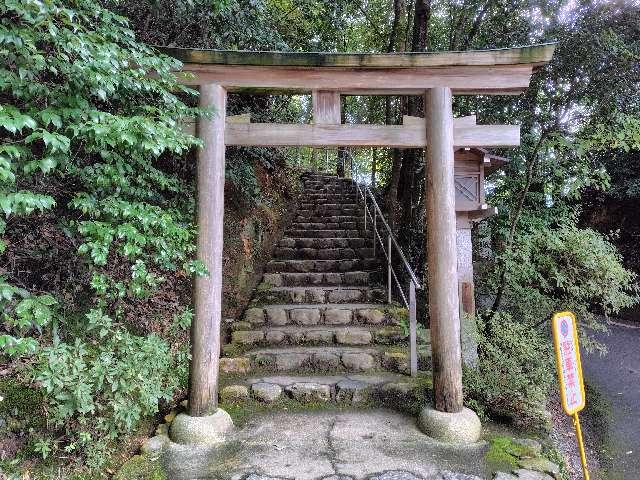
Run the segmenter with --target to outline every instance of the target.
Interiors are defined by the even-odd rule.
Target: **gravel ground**
[[[551,438],[554,444],[564,457],[569,471],[570,480],[583,480],[582,470],[577,441],[573,424],[572,419],[565,414],[558,400],[549,404],[548,407],[552,415],[554,428],[551,434]],[[581,422],[583,429],[583,435],[586,445],[588,467],[591,474],[592,478],[601,478],[595,475],[599,470],[598,453],[597,455],[598,448],[595,444],[593,432],[591,432],[588,424]]]

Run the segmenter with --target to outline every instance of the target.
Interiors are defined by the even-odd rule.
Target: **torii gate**
[[[433,370],[434,406],[440,412],[460,412],[463,406],[457,262],[454,175],[454,147],[503,147],[520,145],[520,128],[513,125],[477,125],[474,120],[452,118],[452,95],[492,95],[519,94],[527,89],[533,72],[550,61],[554,50],[553,43],[517,48],[479,51],[384,54],[300,53],[196,50],[188,49],[163,49],[184,63],[184,70],[192,75],[183,82],[200,88],[199,107],[215,107],[218,116],[198,119],[197,134],[205,142],[198,154],[198,257],[208,268],[211,275],[195,279],[195,316],[191,330],[192,352],[189,392],[189,416],[207,417],[218,411],[218,372],[221,321],[225,146],[352,146],[426,148],[426,186],[428,285]],[[257,93],[313,93],[313,124],[269,124],[225,121],[226,92]],[[425,95],[425,119],[405,121],[403,125],[341,125],[340,95]]]

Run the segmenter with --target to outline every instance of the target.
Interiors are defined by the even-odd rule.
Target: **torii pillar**
[[[476,414],[463,406],[462,367],[458,287],[454,169],[454,157],[452,93],[450,88],[440,87],[427,90],[425,94],[425,112],[427,141],[425,178],[427,235],[426,240],[428,271],[429,312],[432,353],[433,387],[433,407],[424,407],[419,418],[420,425],[427,434],[435,438],[456,443],[471,443],[478,440],[481,432],[481,423]]]
[[[220,348],[220,333],[222,310],[222,279],[224,207],[226,92],[221,85],[205,84],[200,86],[199,106],[204,109],[214,108],[213,117],[200,117],[197,123],[197,135],[205,144],[198,150],[197,163],[197,219],[198,225],[197,258],[203,262],[209,274],[196,277],[194,294],[195,318],[191,328],[191,353],[192,357],[189,381],[188,414],[177,414],[171,425],[171,437],[174,442],[183,444],[214,445],[224,440],[225,436],[234,426],[228,413],[218,407],[218,387]]]

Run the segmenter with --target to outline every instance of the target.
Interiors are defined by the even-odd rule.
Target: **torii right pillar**
[[[421,427],[430,437],[453,443],[474,443],[480,438],[481,424],[476,414],[463,406],[462,369],[457,263],[453,128],[452,93],[450,88],[438,87],[425,91],[426,135],[427,139],[425,180],[427,233],[426,238],[428,269],[428,289],[433,378],[433,406],[424,407],[418,419]]]

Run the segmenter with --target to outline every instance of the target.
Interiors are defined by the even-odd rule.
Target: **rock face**
[[[369,394],[369,388],[367,384],[363,382],[352,380],[342,380],[336,386],[336,401],[339,403],[355,405],[364,403],[368,400]]]
[[[445,471],[441,473],[442,479],[443,480],[483,480],[479,477],[474,475],[467,475],[467,474]]]
[[[422,480],[422,478],[415,475],[409,472],[403,471],[389,471],[381,474],[370,477],[370,480]]]
[[[346,368],[353,371],[366,371],[371,370],[375,367],[375,362],[371,354],[365,353],[346,353],[342,355],[342,361]]]
[[[231,385],[223,388],[220,394],[222,400],[226,402],[237,402],[245,400],[249,398],[249,392],[247,387],[243,385]]]
[[[370,331],[358,329],[341,329],[337,331],[335,336],[337,343],[347,345],[367,345],[371,343],[372,339],[372,335]]]
[[[146,454],[154,456],[159,456],[167,443],[169,442],[168,436],[164,435],[157,435],[144,441],[141,447],[141,451]]]
[[[532,470],[524,469],[518,469],[513,472],[518,480],[553,480],[553,477],[544,473]]]
[[[238,374],[244,374],[249,372],[251,368],[248,358],[240,357],[234,358],[220,358],[220,369],[223,373]]]
[[[282,393],[282,387],[276,384],[266,383],[257,383],[252,385],[252,391],[253,397],[262,402],[271,403],[277,401],[280,397]]]
[[[497,472],[493,478],[493,480],[516,480],[519,478],[514,475],[509,473],[501,472]]]
[[[522,459],[518,462],[519,466],[525,469],[532,470],[545,473],[550,475],[554,477],[558,477],[560,473],[560,469],[558,465],[546,459],[542,458],[532,458],[530,459]]]

